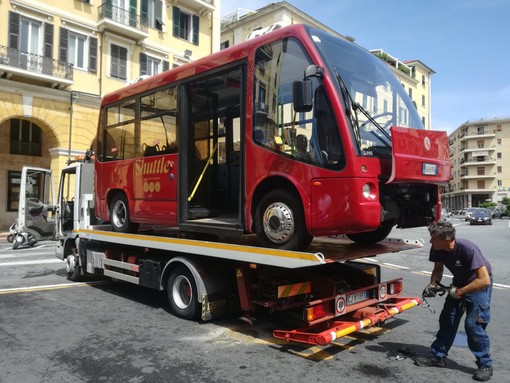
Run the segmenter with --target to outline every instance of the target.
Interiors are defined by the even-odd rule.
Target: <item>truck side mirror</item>
[[[294,111],[297,112],[308,112],[312,110],[313,106],[313,101],[312,92],[313,94],[312,85],[312,80],[306,79],[302,81],[294,81],[292,90]]]

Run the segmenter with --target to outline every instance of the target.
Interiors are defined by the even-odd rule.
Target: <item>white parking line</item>
[[[8,262],[0,263],[0,267],[11,266],[22,266],[26,265],[45,264],[64,264],[64,261],[59,260],[57,259],[53,260],[49,259],[51,260],[34,260],[26,261]]]

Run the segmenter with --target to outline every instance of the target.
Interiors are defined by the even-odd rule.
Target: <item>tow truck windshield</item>
[[[337,80],[338,93],[343,96],[345,112],[350,118],[354,136],[357,142],[361,155],[383,157],[391,154],[391,146],[390,127],[394,126],[424,129],[422,122],[415,107],[400,83],[384,62],[366,50],[360,47],[316,29],[310,28],[309,32],[314,43],[326,64],[327,69]]]

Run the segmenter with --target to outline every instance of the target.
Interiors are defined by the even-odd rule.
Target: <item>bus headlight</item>
[[[371,184],[368,183],[363,185],[362,192],[364,198],[370,200],[374,200],[375,198],[374,189]]]

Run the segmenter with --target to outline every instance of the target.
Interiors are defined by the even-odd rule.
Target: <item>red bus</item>
[[[449,141],[445,132],[425,130],[415,107],[401,85],[384,62],[357,45],[308,26],[293,24],[123,88],[103,97],[99,121],[95,168],[95,207],[98,218],[110,222],[114,231],[134,232],[140,224],[165,225],[182,231],[232,236],[254,233],[264,246],[286,249],[304,249],[315,236],[345,234],[356,242],[376,242],[385,238],[395,225],[402,228],[423,226],[439,218],[441,208],[439,185],[450,181]]]

